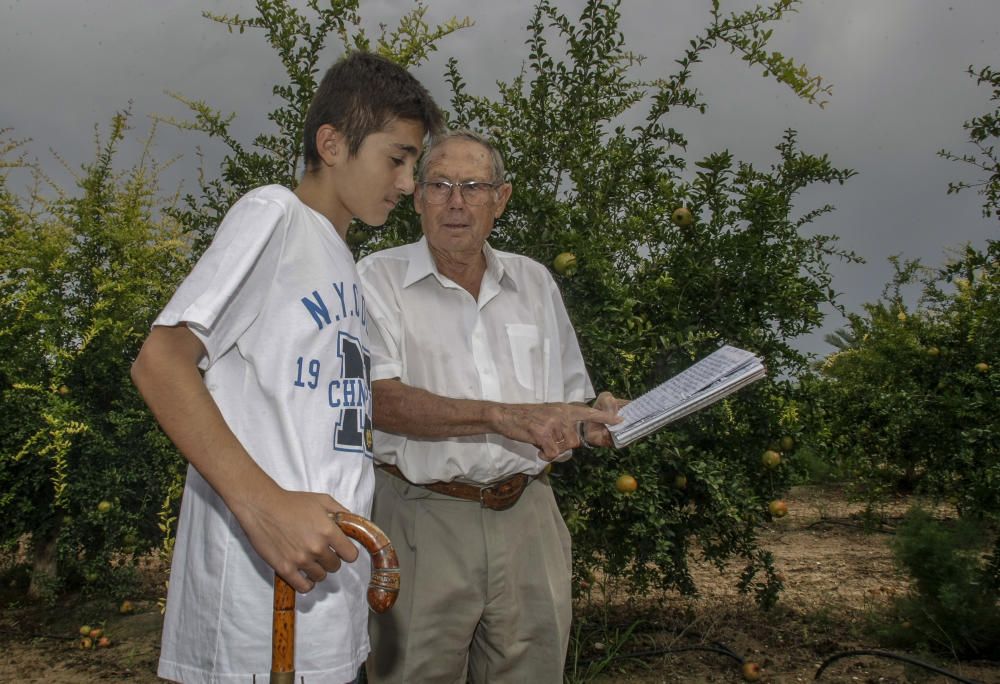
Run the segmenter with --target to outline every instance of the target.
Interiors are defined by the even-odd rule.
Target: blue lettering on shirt
[[[298,357],[295,364],[293,385],[298,388],[313,390],[319,385],[321,370],[340,375],[326,382],[327,405],[336,412],[332,446],[334,450],[360,453],[370,458],[372,454],[372,420],[370,386],[370,374],[371,360],[369,351],[362,343],[362,339],[332,325],[350,316],[360,319],[361,326],[365,329],[367,321],[365,300],[357,284],[352,284],[353,307],[348,310],[346,298],[346,284],[342,281],[330,283],[340,304],[340,314],[332,314],[327,304],[317,290],[299,300],[320,331],[327,327],[338,332],[336,342],[330,340],[339,360],[339,364],[323,356],[323,361]]]
[[[319,294],[315,289],[312,293],[314,300],[304,296],[301,300],[307,311],[311,314],[319,329],[322,330],[325,324],[327,325],[331,324],[331,319],[330,314],[326,305]]]
[[[341,317],[346,318],[347,316],[347,312],[344,289],[344,283],[340,282],[338,287],[338,283],[334,283],[332,284],[340,300],[342,314],[336,319],[339,321]]]

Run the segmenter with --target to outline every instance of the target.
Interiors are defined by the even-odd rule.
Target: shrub
[[[706,107],[690,82],[702,55],[721,45],[741,53],[753,65],[769,55],[752,38],[771,34],[767,25],[781,17],[789,2],[727,16],[715,3],[709,25],[691,39],[674,72],[648,82],[634,77],[640,57],[628,51],[619,28],[618,3],[588,1],[575,21],[546,1],[538,2],[528,29],[529,58],[519,76],[499,85],[499,97],[470,95],[457,62],[448,63],[454,123],[489,132],[505,155],[514,193],[490,241],[495,245],[551,265],[558,253],[573,252],[578,266],[574,274],[556,274],[597,389],[631,398],[678,372],[725,341],[763,356],[769,378],[624,450],[580,455],[554,469],[557,492],[573,536],[578,577],[595,569],[629,578],[638,589],[650,586],[696,591],[686,561],[695,547],[722,569],[734,557],[744,563],[738,584],[765,604],[773,603],[780,587],[770,554],[757,545],[756,529],[770,518],[766,505],[789,486],[794,445],[781,466],[771,469],[761,463],[761,453],[800,431],[794,376],[807,364],[791,340],[820,324],[819,304],[833,302],[828,266],[831,259],[855,257],[837,249],[835,236],[805,234],[809,222],[833,208],[797,209],[796,195],[811,184],[842,184],[854,174],[802,149],[793,130],[776,143],[775,163],[765,170],[737,160],[727,151],[712,151],[688,165],[683,134],[669,125],[675,112]],[[640,486],[631,496],[617,492],[613,485],[621,472],[634,474]],[[385,240],[411,240],[417,230],[411,226]],[[686,487],[675,486],[678,474],[687,478]]]
[[[985,251],[968,246],[953,263],[937,269],[923,268],[918,262],[896,263],[897,273],[881,301],[865,306],[865,315],[850,315],[849,345],[826,358],[811,395],[822,404],[828,427],[824,443],[814,446],[840,455],[861,493],[873,502],[899,492],[917,491],[955,504],[961,513],[1000,522],[1000,466],[1000,416],[995,409],[1000,390],[999,355],[994,341],[1000,336],[1000,242],[988,241]],[[899,292],[913,283],[923,288],[917,307],[907,309]]]
[[[895,601],[896,623],[885,630],[889,639],[896,642],[961,658],[997,658],[1000,654],[1000,594],[986,556],[990,546],[990,533],[985,526],[968,518],[949,521],[938,520],[926,511],[918,508],[910,511],[898,531],[892,545],[898,565],[912,577],[912,586],[908,595]]]
[[[26,198],[13,194],[0,176],[0,308],[0,405],[4,418],[0,430],[0,515],[6,520],[0,541],[8,550],[27,536],[34,558],[32,593],[52,596],[64,583],[112,587],[131,575],[128,564],[111,564],[112,557],[147,550],[160,542],[155,516],[168,483],[180,474],[181,461],[148,414],[129,380],[129,367],[153,319],[185,269],[188,251],[175,224],[159,212],[155,168],[145,158],[125,173],[114,172],[115,152],[127,129],[128,112],[115,115],[106,142],[98,141],[96,159],[83,167],[76,195],[55,187],[52,199],[38,192]]]

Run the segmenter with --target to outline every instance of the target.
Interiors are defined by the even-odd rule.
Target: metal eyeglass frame
[[[424,198],[428,203],[436,205],[446,204],[450,199],[455,188],[458,187],[463,201],[470,206],[483,206],[488,200],[488,196],[485,192],[481,199],[470,200],[467,190],[475,190],[481,187],[495,191],[503,184],[480,181],[451,182],[443,180],[421,181],[417,183],[422,189]],[[428,192],[428,186],[444,187],[448,188],[447,194],[439,198],[434,198],[432,192]]]

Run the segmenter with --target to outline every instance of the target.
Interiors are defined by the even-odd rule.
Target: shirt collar
[[[420,240],[410,246],[407,271],[403,284],[404,289],[432,274],[439,282],[444,283],[444,278],[438,270],[432,256],[425,235]],[[490,279],[502,286],[507,286],[517,291],[517,284],[513,277],[505,268],[502,262],[497,256],[495,251],[488,243],[484,243],[483,251],[486,261],[486,272],[483,279]]]

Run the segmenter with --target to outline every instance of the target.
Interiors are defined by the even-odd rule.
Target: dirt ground
[[[825,659],[846,650],[877,649],[864,626],[908,586],[893,567],[886,531],[866,531],[859,516],[861,506],[849,504],[836,488],[798,487],[789,494],[789,516],[772,524],[761,536],[774,555],[787,587],[776,609],[764,614],[749,599],[738,594],[734,576],[724,576],[708,564],[694,563],[694,575],[702,594],[694,599],[673,595],[622,599],[622,606],[608,612],[607,624],[620,624],[619,634],[637,619],[641,619],[619,651],[612,642],[594,647],[593,639],[574,639],[570,654],[570,681],[607,683],[743,682],[739,658],[762,665],[761,682],[810,682]],[[121,616],[117,604],[71,601],[52,610],[7,605],[0,613],[0,682],[33,682],[55,684],[108,681],[157,682],[155,671],[161,616],[156,602],[159,586],[154,575],[146,596],[135,598],[136,612]],[[963,679],[956,679],[884,658],[860,655],[837,660],[826,667],[819,682],[900,683],[969,681],[1000,684],[1000,663],[949,662],[920,654],[904,654],[929,662]],[[83,622],[103,625],[113,644],[107,649],[80,650],[77,630]],[[907,508],[907,501],[886,509],[890,522]],[[642,657],[619,657],[624,653],[646,652]]]

